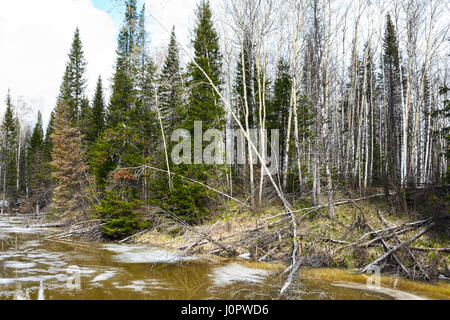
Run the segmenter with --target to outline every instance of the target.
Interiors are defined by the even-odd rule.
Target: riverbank
[[[303,259],[302,267],[322,268],[326,267],[350,269],[363,269],[388,251],[411,239],[434,218],[439,219],[437,224],[417,239],[401,247],[378,264],[383,273],[394,274],[414,280],[434,280],[450,278],[450,239],[449,220],[439,218],[448,216],[449,210],[446,198],[426,193],[415,196],[408,213],[402,213],[396,206],[394,197],[387,199],[380,194],[357,201],[339,200],[336,206],[336,219],[328,220],[326,206],[310,208],[308,202],[297,203],[294,211],[298,228],[296,240],[298,244],[299,258]],[[164,219],[151,230],[130,239],[138,243],[181,251],[183,255],[205,254],[226,257],[240,256],[256,261],[277,262],[290,263],[293,244],[292,229],[289,216],[284,214],[282,207],[275,206],[267,207],[255,213],[229,203],[227,212],[217,212],[215,217],[198,226],[184,226],[170,219]]]
[[[308,199],[294,204],[293,214],[297,226],[295,240],[293,234],[291,214],[286,214],[281,206],[269,205],[256,211],[251,211],[238,203],[231,201],[212,211],[208,219],[197,225],[188,225],[180,218],[156,208],[150,208],[142,214],[152,221],[153,227],[121,241],[121,243],[135,243],[158,248],[177,251],[180,256],[203,256],[213,263],[224,258],[240,257],[257,262],[279,262],[289,265],[292,260],[293,240],[298,246],[297,260],[301,260],[300,268],[341,268],[347,270],[367,270],[374,261],[384,274],[397,275],[413,280],[422,280],[433,281],[450,278],[450,226],[448,197],[425,191],[421,191],[398,198],[395,194],[387,198],[381,193],[358,198],[354,195],[341,196],[336,202],[336,216],[334,220],[328,219],[327,204],[311,208]],[[101,235],[102,220],[95,219],[72,224],[49,237],[53,239],[67,239],[72,238],[83,241],[100,242],[106,241]],[[46,223],[43,214],[34,226],[55,227],[65,226],[60,223]]]

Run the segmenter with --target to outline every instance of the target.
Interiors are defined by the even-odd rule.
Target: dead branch
[[[305,260],[303,258],[299,258],[296,263],[292,268],[290,273],[279,294],[282,295],[283,295],[286,290],[287,290],[294,278],[297,272]]]
[[[427,273],[416,258],[415,257],[415,256],[408,246],[405,246],[405,248],[412,259],[416,264],[419,268],[422,273],[427,280],[431,280],[430,276]],[[382,215],[380,210],[377,210],[377,214],[379,218],[383,223],[386,227],[390,227],[390,225],[386,219]],[[402,242],[400,238],[396,235],[394,235],[394,239],[396,239],[397,243],[401,244]]]
[[[378,264],[385,259],[391,254],[396,252],[400,249],[416,240],[421,237],[428,232],[431,228],[435,226],[435,222],[431,222],[430,224],[421,230],[421,231],[411,238],[401,243],[388,251],[380,257],[371,263],[369,264],[361,270],[361,273],[364,273],[373,266]]]
[[[193,183],[198,184],[210,190],[238,203],[248,208],[251,208],[251,206],[245,203],[240,200],[229,195],[223,192],[213,188],[203,183],[193,179],[177,174],[176,173],[146,165],[144,166],[130,168],[126,168],[126,169],[133,170],[137,170],[148,169],[164,173],[167,173],[168,175],[177,176],[189,182]],[[120,170],[125,168],[119,168],[116,170]]]

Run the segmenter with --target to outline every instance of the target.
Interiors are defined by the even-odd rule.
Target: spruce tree
[[[56,216],[63,219],[69,219],[88,218],[88,208],[90,204],[88,200],[89,192],[88,186],[90,180],[86,163],[85,150],[82,144],[82,137],[78,128],[70,126],[70,118],[67,111],[67,106],[60,102],[55,109],[54,130],[51,136],[53,142],[52,157],[52,175],[55,185],[53,193],[52,209],[52,213]]]
[[[97,139],[105,129],[105,106],[102,79],[103,78],[99,77],[97,83],[93,101],[92,106],[92,122],[91,124],[95,139]]]
[[[395,178],[394,173],[398,172],[399,164],[395,155],[400,149],[398,142],[400,139],[399,135],[401,131],[401,115],[402,111],[400,105],[401,97],[400,76],[399,52],[397,35],[390,15],[388,13],[386,20],[386,28],[384,38],[383,47],[384,73],[386,93],[387,115],[386,121],[387,129],[387,151],[385,155],[387,166],[384,171],[385,191],[387,190],[389,183],[394,181]]]
[[[150,155],[157,147],[153,136],[155,120],[154,109],[155,87],[155,76],[156,68],[148,53],[146,46],[145,17],[145,6],[138,15],[135,1],[127,1],[124,25],[118,37],[118,44],[116,69],[113,81],[113,90],[107,116],[106,129],[92,149],[92,156],[91,167],[95,175],[99,189],[105,190],[106,186],[114,184],[126,198],[135,198],[140,196],[145,199],[147,194],[145,176],[140,179],[133,179],[126,181],[122,179],[116,180],[109,174],[119,167],[135,167],[147,163]]]
[[[194,50],[194,62],[189,63],[188,72],[189,84],[191,88],[189,109],[186,115],[185,128],[193,131],[194,121],[203,121],[203,130],[207,130],[211,128],[223,129],[225,123],[224,118],[225,113],[218,95],[205,76],[203,72],[205,72],[216,87],[220,88],[222,84],[221,74],[222,62],[222,57],[220,52],[218,35],[213,25],[212,14],[209,1],[202,0],[197,9],[197,24],[194,33],[195,36],[192,42]]]
[[[220,90],[222,82],[221,78],[222,58],[219,47],[219,40],[212,21],[212,14],[209,1],[202,1],[199,5],[196,12],[197,20],[192,43],[194,50],[194,60],[188,65],[188,84],[190,88],[189,106],[181,126],[190,132],[194,138],[194,121],[202,121],[203,132],[213,128],[223,130],[225,123],[225,113],[218,95],[203,73],[206,73],[213,84]],[[163,205],[169,210],[182,216],[191,223],[196,223],[207,214],[207,201],[211,195],[207,188],[197,184],[188,183],[181,175],[211,185],[218,174],[217,167],[206,164],[183,164],[173,168],[175,175],[173,181],[173,187],[169,190],[167,199],[164,199]],[[204,151],[206,143],[201,147]]]
[[[26,163],[28,180],[29,196],[32,201],[37,213],[38,214],[43,201],[45,198],[45,192],[48,187],[50,176],[49,164],[47,160],[44,139],[44,134],[42,122],[42,116],[39,111],[37,123],[34,128],[28,144],[27,156]]]
[[[86,82],[85,75],[87,62],[85,60],[82,42],[81,42],[79,29],[77,27],[72,42],[72,46],[68,58],[69,59],[66,65],[65,73],[63,79],[60,90],[59,100],[65,104],[67,108],[67,115],[73,123],[80,118],[81,109],[85,96]]]
[[[166,129],[170,128],[170,130],[179,125],[182,118],[182,100],[183,80],[181,70],[179,52],[175,32],[175,27],[173,27],[167,53],[166,59],[159,78],[159,108],[161,112],[161,116],[164,122]]]
[[[12,103],[10,92],[9,91],[6,100],[6,109],[1,127],[3,138],[2,152],[3,156],[3,168],[2,172],[3,174],[2,181],[4,197],[9,200],[11,204],[15,203],[18,197],[17,186],[17,144],[18,134],[17,121]]]
[[[267,114],[267,129],[280,129],[280,141],[284,144],[280,146],[285,151],[287,140],[287,133],[289,112],[292,89],[292,77],[289,65],[285,59],[281,58],[279,62],[277,77],[274,84],[274,95]],[[281,154],[280,164],[284,164],[284,151]]]
[[[55,110],[53,110],[50,115],[50,119],[46,129],[44,141],[44,148],[47,161],[50,162],[51,160],[51,152],[53,148],[53,144],[52,135],[54,131],[55,119]]]
[[[122,122],[127,121],[129,116],[128,112],[136,104],[136,89],[134,83],[133,76],[136,72],[137,48],[138,50],[137,41],[139,37],[137,30],[138,26],[138,20],[136,0],[127,0],[124,24],[119,34],[118,39],[117,59],[113,79],[112,93],[107,120],[107,124],[108,128],[113,128]]]
[[[89,101],[85,96],[82,100],[80,111],[80,118],[78,122],[78,127],[82,136],[82,140],[85,146],[90,147],[93,142],[95,142],[95,134],[93,125],[92,109],[90,105]]]

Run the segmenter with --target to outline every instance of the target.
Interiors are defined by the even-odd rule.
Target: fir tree
[[[115,180],[110,174],[115,169],[119,167],[135,167],[147,163],[150,155],[156,149],[154,135],[155,116],[154,111],[155,85],[155,76],[156,68],[146,49],[145,16],[145,7],[143,7],[140,14],[136,14],[136,1],[128,1],[124,25],[118,39],[118,44],[116,70],[113,81],[113,90],[107,118],[106,129],[92,149],[92,158],[91,167],[95,174],[98,187],[103,190],[110,185],[114,185],[127,197],[139,197],[146,198],[146,182],[139,179],[125,181],[124,179]]]

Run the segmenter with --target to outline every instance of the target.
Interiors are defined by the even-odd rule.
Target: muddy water
[[[178,253],[137,245],[101,244],[90,244],[48,240],[44,239],[54,230],[27,228],[25,219],[0,217],[0,299],[163,299],[276,299],[282,283],[281,265],[257,263],[244,260],[234,260],[226,262],[213,263],[201,257],[183,257]],[[336,270],[319,269],[321,270],[303,270],[286,298],[293,299],[425,299],[429,298],[450,299],[450,285],[443,283],[432,285],[387,278],[382,278],[382,289],[367,287],[366,280],[363,276]]]

